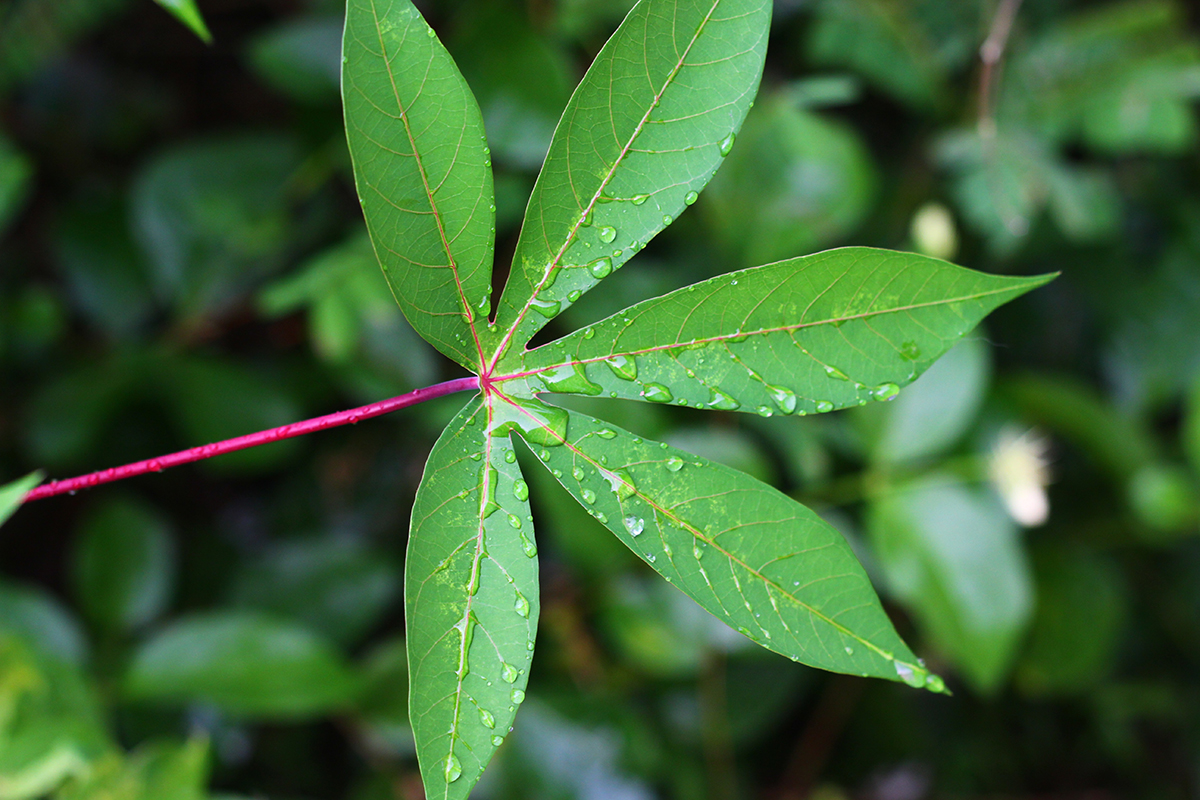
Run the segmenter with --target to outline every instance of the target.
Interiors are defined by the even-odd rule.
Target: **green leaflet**
[[[0,524],[2,524],[15,513],[27,493],[41,483],[43,476],[41,472],[36,472],[0,487]]]
[[[1051,276],[1027,278],[986,275],[925,256],[865,248],[844,248],[724,275],[636,305],[605,320],[524,355],[522,376],[550,391],[611,396],[725,410],[753,411],[763,415],[822,412],[877,400],[890,400],[995,307],[1049,281]]]
[[[569,302],[569,293],[586,291],[619,267],[692,203],[730,150],[758,86],[766,50],[771,4],[765,0],[703,0],[699,2],[644,0],[636,6],[597,57],[564,111],[530,200],[508,283],[501,298],[497,323],[506,334],[501,349],[525,342]]]
[[[812,511],[744,473],[630,433],[580,413],[569,412],[564,446],[533,448],[568,491],[595,517],[652,567],[717,617],[763,646],[808,665],[834,671],[892,679],[940,691],[941,679],[927,673],[895,632],[880,605],[868,579],[842,535]]]
[[[459,363],[477,370],[482,362],[490,293],[494,237],[493,180],[480,110],[456,65],[409,0],[349,0],[343,48],[343,93],[346,130],[358,191],[375,251],[402,311],[420,335]]]
[[[405,589],[407,642],[411,679],[409,711],[427,798],[465,798],[508,731],[524,695],[539,612],[538,565],[527,496],[508,431],[512,407],[491,408],[476,397],[455,417],[432,449],[415,501],[406,561]]]
[[[157,4],[174,16],[187,27],[199,38],[206,43],[212,43],[212,37],[196,4],[195,0],[155,0]]]

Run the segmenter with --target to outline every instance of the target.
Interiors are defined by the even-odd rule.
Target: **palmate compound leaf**
[[[516,400],[517,413],[527,416],[522,434],[550,471],[586,510],[663,576],[720,619],[763,646],[805,664],[833,671],[897,680],[941,692],[942,679],[928,673],[895,632],[861,566],[843,536],[808,508],[744,473],[633,434],[578,412],[569,412],[564,420],[534,402]]]
[[[385,275],[405,316],[422,337],[462,365],[478,370],[485,350],[494,240],[493,179],[479,106],[449,54],[409,0],[348,0],[343,50],[343,96],[346,132],[358,190],[371,239]]]
[[[465,798],[508,731],[524,695],[539,613],[538,566],[526,483],[522,480],[510,436],[512,407],[475,398],[453,419],[432,450],[415,500],[406,560],[405,586],[407,645],[411,679],[409,709],[427,799]]]
[[[636,399],[695,407],[772,414],[807,414],[892,398],[996,307],[1050,280],[1052,276],[1020,277],[986,275],[925,256],[866,248],[844,248],[731,273],[646,301],[552,343],[526,353],[514,377],[529,381],[535,390]]]
[[[771,10],[770,0],[641,0],[600,52],[567,106],[531,196],[508,281],[500,301],[496,324],[504,334],[496,356],[530,339],[547,321],[624,263],[695,200],[731,148],[755,94],[763,68]]]

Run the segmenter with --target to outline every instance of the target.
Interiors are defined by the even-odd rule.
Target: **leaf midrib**
[[[898,313],[980,299],[998,294],[1015,291],[1017,287],[1010,286],[947,299],[913,304],[858,314],[835,317],[792,325],[763,328],[751,331],[738,331],[717,336],[628,351],[613,351],[605,355],[582,359],[573,359],[526,371],[493,377],[493,381],[497,383],[535,375],[564,367],[601,362],[616,356],[634,356],[724,342],[731,340],[780,332],[789,332],[824,325],[839,325],[849,321],[867,319],[894,313]],[[527,358],[549,347],[556,346],[577,335],[573,334],[560,340],[526,352]],[[589,327],[594,330],[609,320],[603,320]]]
[[[872,642],[860,636],[793,595],[787,590],[738,558],[694,526],[656,503],[640,491],[639,496],[658,513],[677,522],[680,528],[688,530],[694,537],[709,545],[730,560],[798,606],[843,634],[872,650],[886,660],[895,663],[908,663],[898,661],[895,656]],[[561,435],[500,390],[494,388],[490,390],[514,407],[559,441],[564,446],[598,470],[613,471],[602,465],[577,448],[574,444]],[[724,605],[713,590],[719,604]],[[784,621],[785,629],[791,630]]]
[[[475,342],[481,367],[485,360],[482,344],[474,321],[475,316],[471,304],[465,294],[456,259],[445,233],[442,216],[433,194],[420,150],[410,128],[406,108],[400,96],[388,51],[379,22],[379,16],[376,6],[376,0],[370,0],[373,19],[383,61],[406,135],[412,148],[414,157],[439,235],[451,269],[462,306],[471,317],[467,322]]]
[[[562,245],[544,272],[542,277],[497,348],[487,371],[493,370],[509,345],[516,331],[545,286],[552,271],[559,268],[560,263],[567,250],[574,241],[583,221],[592,211],[602,194],[645,126],[654,110],[659,107],[661,99],[677,76],[691,50],[722,0],[714,1],[662,86],[655,95],[646,111],[598,187],[593,197],[576,219]]]

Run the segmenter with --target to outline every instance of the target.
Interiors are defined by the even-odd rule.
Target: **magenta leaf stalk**
[[[453,393],[479,389],[478,376],[470,376],[425,387],[396,397],[363,406],[165,455],[64,480],[53,480],[35,488],[25,496],[24,503],[92,487],[209,458],[372,418]]]

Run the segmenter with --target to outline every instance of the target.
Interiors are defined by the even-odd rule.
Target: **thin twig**
[[[253,447],[368,419],[452,393],[477,389],[479,385],[479,377],[471,376],[425,387],[406,394],[360,407],[218,442],[65,480],[49,482],[34,489],[25,496],[24,503],[44,498],[76,491],[124,479]]]
[[[994,114],[994,95],[998,72],[1013,25],[1022,0],[1001,0],[992,21],[988,36],[980,48],[980,56],[983,66],[980,78],[979,99],[979,117],[978,126],[980,135],[987,139],[994,137],[996,130]]]

